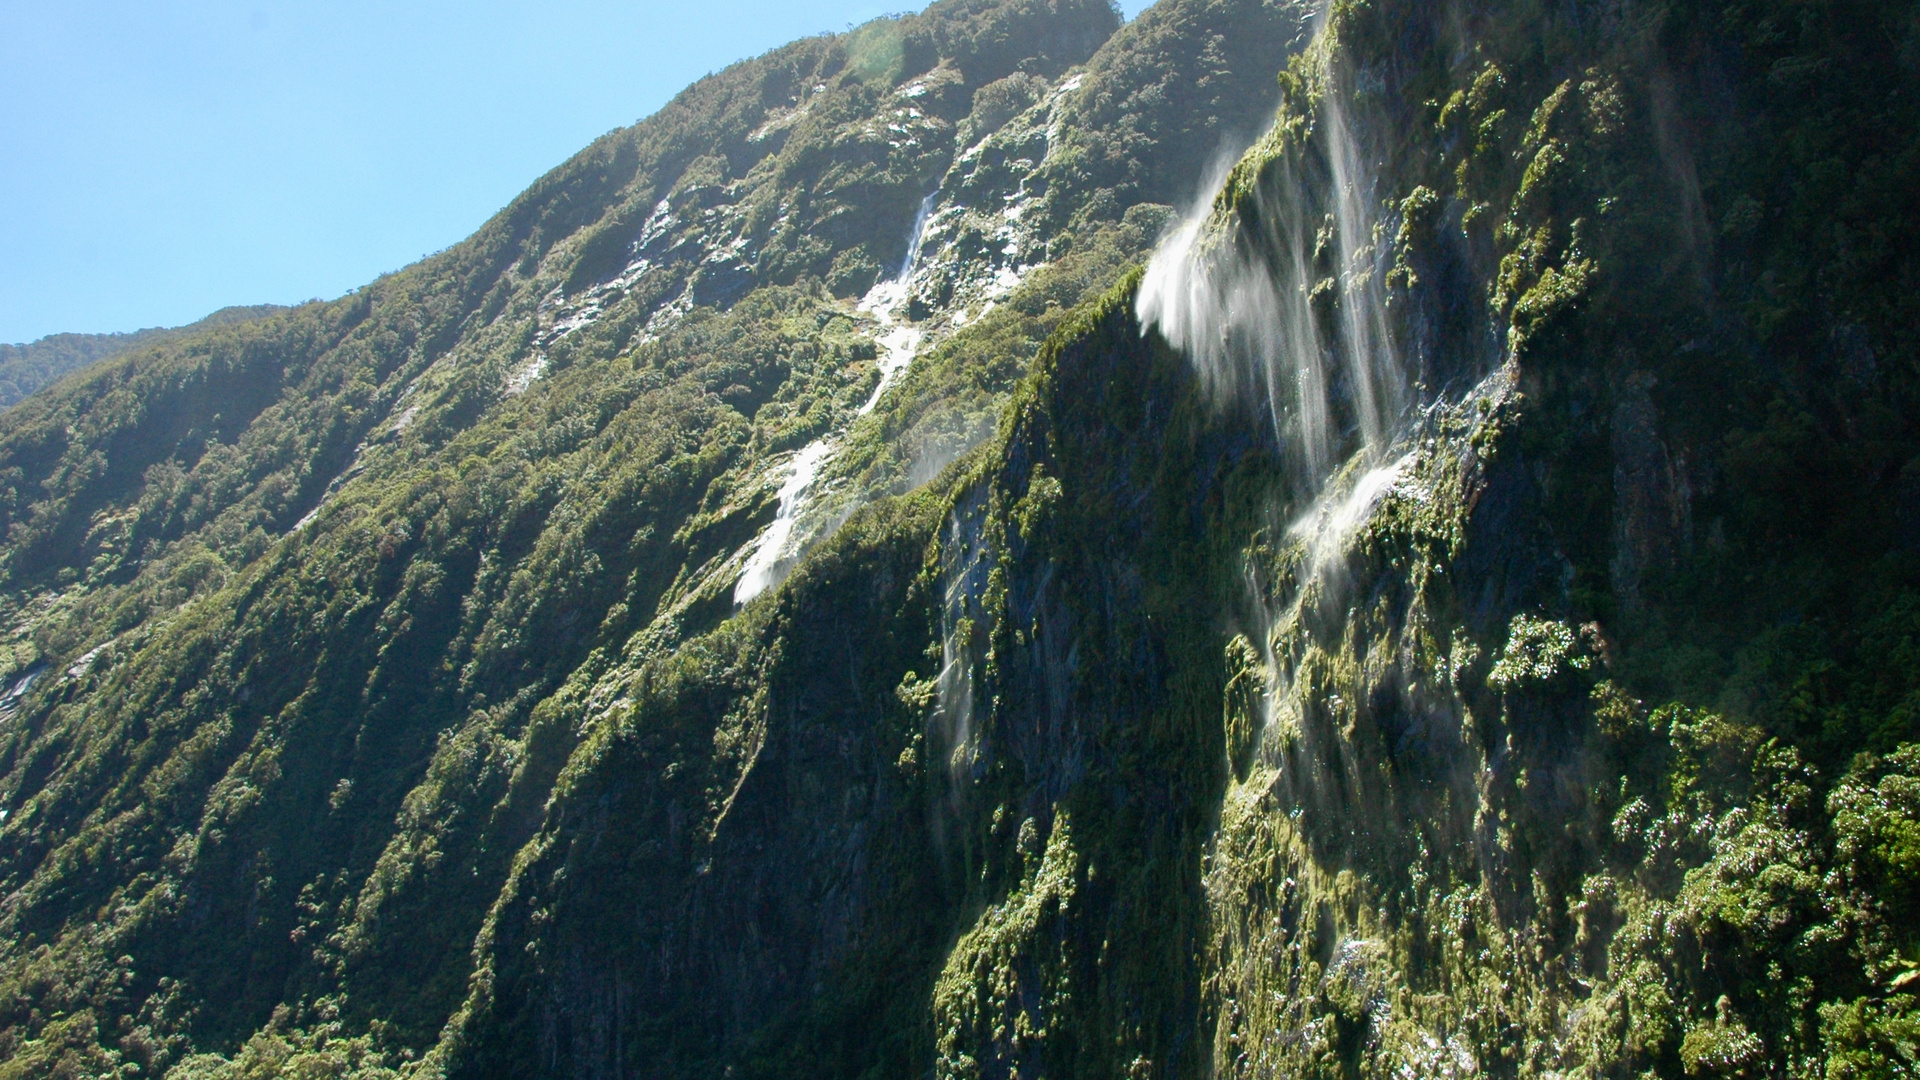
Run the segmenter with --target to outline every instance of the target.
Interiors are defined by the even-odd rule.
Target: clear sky
[[[0,0],[0,342],[22,342],[60,331],[102,332],[187,323],[225,305],[330,298],[464,238],[532,181],[604,132],[649,115],[694,78],[807,34],[844,28],[914,0],[538,0]],[[1130,18],[1147,0],[1121,0]]]

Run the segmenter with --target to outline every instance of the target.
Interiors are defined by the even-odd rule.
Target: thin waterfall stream
[[[734,590],[734,605],[743,605],[782,580],[796,563],[806,537],[798,534],[797,526],[810,501],[814,481],[842,448],[843,430],[819,437],[794,454],[779,492],[776,518],[757,537]],[[867,400],[856,410],[856,417],[871,413],[894,381],[911,365],[925,334],[905,314],[913,271],[918,262],[928,224],[939,192],[938,188],[923,198],[912,227],[908,250],[896,275],[874,285],[857,305],[856,310],[873,318],[877,325],[879,379]]]
[[[911,363],[923,338],[923,332],[910,322],[902,323],[899,318],[909,297],[911,275],[919,260],[928,223],[939,192],[937,188],[923,199],[915,219],[908,251],[896,275],[874,286],[858,305],[859,310],[874,317],[882,331],[875,337],[881,350],[878,359],[880,378],[867,401],[858,409],[858,416],[870,413],[893,382]]]

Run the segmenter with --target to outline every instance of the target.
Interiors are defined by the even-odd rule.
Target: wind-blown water
[[[1223,613],[1229,693],[1222,717],[1228,775],[1205,888],[1212,922],[1223,927],[1206,980],[1232,1008],[1233,1037],[1215,1049],[1214,1072],[1251,1077],[1300,1074],[1321,1050],[1326,1013],[1304,1005],[1334,988],[1367,1002],[1370,1057],[1383,1075],[1469,1075],[1485,1071],[1474,1042],[1460,1038],[1454,1001],[1460,983],[1426,951],[1433,912],[1520,927],[1510,940],[1546,940],[1523,901],[1504,909],[1499,898],[1534,896],[1543,865],[1510,841],[1510,810],[1573,804],[1569,791],[1590,774],[1574,749],[1521,758],[1515,738],[1552,739],[1515,722],[1504,701],[1498,717],[1474,710],[1503,612],[1520,590],[1460,557],[1476,502],[1490,481],[1478,439],[1488,423],[1478,406],[1512,401],[1517,370],[1495,341],[1435,315],[1459,301],[1472,254],[1453,227],[1423,232],[1409,263],[1448,269],[1389,289],[1400,222],[1384,179],[1413,181],[1426,162],[1396,167],[1411,109],[1390,60],[1357,76],[1324,8],[1306,75],[1312,100],[1291,99],[1273,134],[1164,239],[1140,284],[1135,311],[1143,329],[1185,353],[1228,424],[1252,416],[1285,461],[1261,530],[1234,556],[1244,590]],[[1545,950],[1534,970],[1512,951],[1512,986],[1562,986]]]
[[[1359,475],[1350,486],[1342,490],[1330,484],[1311,505],[1308,511],[1289,526],[1289,534],[1303,542],[1306,554],[1303,565],[1310,577],[1322,578],[1333,569],[1353,536],[1386,494],[1393,489],[1414,458],[1408,454],[1386,464],[1375,467]]]
[[[979,518],[982,509],[978,504],[957,509],[949,518],[941,613],[942,664],[937,679],[939,710],[936,717],[941,749],[946,752],[951,794],[957,799],[974,761],[974,634],[982,618],[981,599],[990,567]]]
[[[1288,485],[1274,509],[1294,550],[1290,583],[1248,579],[1269,683],[1265,703],[1268,726],[1307,707],[1294,683],[1294,657],[1279,645],[1318,625],[1339,638],[1348,555],[1355,537],[1390,493],[1410,482],[1415,456],[1405,444],[1421,413],[1409,407],[1416,363],[1401,346],[1388,306],[1389,232],[1377,186],[1377,165],[1349,112],[1351,79],[1329,52],[1323,52],[1310,122],[1262,148],[1258,174],[1221,172],[1203,199],[1162,243],[1143,277],[1135,307],[1143,332],[1156,331],[1190,358],[1209,394],[1224,405],[1264,419],[1288,467]]]
[[[1393,442],[1411,381],[1388,324],[1384,278],[1386,268],[1374,174],[1346,116],[1342,88],[1331,77],[1316,113],[1314,135],[1284,149],[1253,188],[1251,215],[1221,205],[1232,176],[1224,174],[1152,258],[1137,295],[1136,314],[1143,329],[1155,329],[1191,358],[1211,394],[1252,407],[1269,420],[1305,494],[1315,494],[1354,452],[1382,459]]]

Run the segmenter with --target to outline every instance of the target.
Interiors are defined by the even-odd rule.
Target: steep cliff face
[[[1910,865],[1915,729],[1898,705],[1912,684],[1887,649],[1909,637],[1913,559],[1899,530],[1900,477],[1913,452],[1908,256],[1867,237],[1911,219],[1900,171],[1916,149],[1901,121],[1914,85],[1912,13],[1889,9],[1333,5],[1311,50],[1288,70],[1280,119],[1197,215],[1034,382],[1050,407],[1031,415],[1058,467],[1030,439],[1005,449],[1003,575],[977,655],[991,657],[970,729],[1022,784],[1005,804],[1049,836],[1042,866],[961,938],[963,1008],[936,1015],[943,1068],[958,1076],[1077,1069],[1077,1022],[1139,1050],[1139,1069],[1244,1074],[1868,1075],[1910,1067],[1914,1047]],[[1100,846],[1153,836],[1112,807],[1157,789],[1193,792],[1206,807],[1183,833],[1196,882],[1153,889],[1154,933],[1117,934],[1128,909],[1095,886],[1151,871]],[[1115,948],[1144,957],[1186,928],[1201,940],[1177,953],[1199,1035],[1094,1017]],[[1088,607],[1062,641],[1125,643],[1089,668],[1042,645],[1055,618],[1024,583],[1064,578],[1071,556],[1031,553],[1037,536],[1094,536],[1117,582],[1063,588]],[[1190,377],[1147,394],[1165,428],[1130,426],[1076,369],[1083,349],[1132,369],[1118,381],[1152,385],[1166,345],[1189,361]],[[1116,778],[1071,749],[1032,754],[1021,736],[1057,700],[1140,756]],[[1166,536],[1197,546],[1179,560],[1155,561],[1128,542]],[[1155,741],[1155,710],[1185,708],[1188,742]],[[1192,517],[1148,522],[1127,513],[1177,498]],[[1173,480],[1130,458],[1160,462],[1206,446]],[[1019,502],[1052,491],[1058,517],[1035,519]],[[1027,670],[1043,672],[1050,697],[1015,690]],[[1161,976],[1154,1022],[1180,1016]],[[1197,435],[1178,419],[1205,401]],[[1064,762],[1087,770],[1057,787]]]
[[[13,1074],[746,1076],[1899,1075],[1916,1061],[1920,797],[1916,688],[1914,170],[1920,22],[1901,4],[1164,3],[1121,29],[1105,5],[948,2],[731,68],[555,173],[466,245],[344,300],[110,365],[0,419],[14,666],[0,733],[6,1051]]]
[[[989,445],[958,472],[840,541],[790,587],[753,649],[780,674],[729,684],[716,666],[699,679],[748,720],[754,764],[687,854],[689,899],[598,921],[660,798],[624,748],[554,803],[575,807],[489,939],[525,1041],[458,1043],[470,1068],[535,1057],[559,1069],[646,1070],[645,1007],[606,988],[700,970],[675,1008],[713,1008],[713,986],[815,984],[814,1013],[730,1064],[737,1071],[934,1069],[938,1075],[1879,1075],[1912,1061],[1914,750],[1902,671],[1913,563],[1899,531],[1901,464],[1913,454],[1902,259],[1892,248],[1826,247],[1837,213],[1902,221],[1897,113],[1913,85],[1911,21],[1866,7],[1795,21],[1776,11],[1379,5],[1334,7],[1287,76],[1280,120],[1147,267],[1055,336]],[[895,638],[846,656],[845,594],[905,575],[842,576],[888,550],[925,551],[916,583],[874,595]],[[663,935],[649,962],[622,969],[583,949],[625,926]],[[638,693],[614,745],[637,748],[673,706]],[[721,940],[704,936],[707,881],[728,900]],[[1840,66],[1854,69],[1818,86],[1783,73]],[[1869,164],[1846,178],[1817,166],[1843,155]],[[476,1009],[467,1032],[515,1031]]]
[[[1303,10],[1259,3],[1177,4],[1122,29],[1106,4],[952,3],[780,50],[697,83],[659,115],[604,139],[548,176],[468,242],[344,298],[119,357],[10,411],[4,422],[4,705],[0,705],[5,1054],[14,1073],[212,1070],[297,1059],[371,1069],[417,1061],[486,997],[484,942],[528,841],[544,844],[547,801],[638,673],[728,623],[751,578],[768,591],[866,501],[920,486],[982,439],[1043,338],[1150,248],[1171,208],[1201,182],[1195,145],[1212,154],[1263,124],[1285,54],[1303,38]],[[735,1053],[815,995],[799,980],[748,993],[689,1012],[674,1044],[696,1062]],[[673,775],[711,774],[684,811],[686,829],[719,818],[748,769],[752,709],[688,721],[731,736]],[[687,933],[721,934],[730,915],[712,903]],[[821,972],[841,962],[831,935],[814,954]]]

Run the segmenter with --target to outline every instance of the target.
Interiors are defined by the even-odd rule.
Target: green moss
[[[1324,37],[1281,73],[1284,106],[1215,202],[1212,241],[1260,252],[1263,186],[1327,150],[1322,105],[1340,93],[1375,159],[1391,341],[1425,364],[1397,478],[1330,560],[1289,529],[1304,500],[1258,422],[1203,395],[1191,366],[1133,320],[1141,257],[1223,126],[1270,103],[1240,80],[1286,55],[1299,24],[1237,5],[1165,4],[1128,26],[1057,105],[1031,207],[1055,258],[920,361],[866,418],[876,350],[843,300],[872,279],[962,130],[985,131],[1113,27],[1107,8],[953,4],[788,49],[699,84],[659,118],[595,144],[462,246],[347,297],[127,356],[8,413],[0,425],[2,677],[42,672],[0,719],[0,1052],[13,1074],[413,1075],[650,1070],[689,1076],[1055,1076],[1895,1074],[1913,1064],[1920,751],[1913,749],[1912,380],[1910,18],[1894,5],[1657,5],[1622,18],[1520,0],[1461,24],[1400,1],[1333,6]],[[739,553],[771,517],[781,456],[833,431],[846,441],[823,485],[852,512],[781,587],[733,611]],[[736,220],[757,262],[641,277],[601,294],[661,202],[686,221]],[[912,147],[863,134],[905,76],[926,77]],[[604,302],[592,324],[553,337],[551,299]]]

